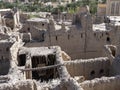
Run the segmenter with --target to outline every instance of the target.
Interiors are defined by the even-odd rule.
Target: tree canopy
[[[63,12],[68,12],[73,13],[77,12],[79,7],[82,6],[89,5],[90,7],[90,12],[93,14],[95,14],[97,10],[97,8],[98,0],[80,0],[76,2],[69,3],[64,6],[63,5],[59,5],[55,8],[52,7],[54,6],[48,5],[47,6],[42,4],[42,2],[41,4],[42,0],[35,0],[34,3],[20,3],[19,0],[15,0],[17,1],[14,3],[9,3],[1,1],[0,2],[0,8],[11,8],[16,7],[21,10],[23,11],[30,12],[41,12],[39,11],[48,12],[57,13],[58,11]],[[53,2],[57,2],[60,0],[51,0]],[[48,2],[49,0],[44,0],[44,2]],[[103,0],[103,3],[107,2],[105,1],[107,0]]]

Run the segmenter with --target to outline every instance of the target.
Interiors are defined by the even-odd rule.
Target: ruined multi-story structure
[[[5,9],[0,10],[0,52],[0,90],[59,90],[119,90],[120,86],[120,72],[119,68],[120,64],[119,62],[120,52],[120,45],[119,47],[120,41],[120,16],[108,16],[99,22],[97,22],[96,18],[94,19],[90,13],[88,7],[81,7],[79,12],[75,14],[71,15],[71,14],[65,12],[58,15],[53,15],[49,13],[44,14],[44,16],[38,14],[36,15],[40,17],[32,18],[28,17],[30,13],[22,13],[20,16],[21,18],[19,19],[19,13],[17,9]]]
[[[27,20],[23,27],[20,31],[21,32],[23,37],[23,41],[26,42],[26,47],[31,47],[46,46],[59,45],[62,49],[63,50],[74,59],[77,58],[93,58],[97,57],[104,56],[103,51],[103,46],[106,44],[117,44],[117,42],[115,39],[117,38],[116,35],[118,33],[119,25],[117,25],[115,24],[120,22],[118,21],[114,23],[114,22],[113,18],[115,18],[115,17],[109,17],[110,21],[109,23],[93,24],[92,22],[92,18],[88,11],[84,8],[82,11],[73,16],[73,21],[66,17],[68,16],[61,15],[61,18],[57,18],[62,20],[60,21],[54,21],[54,19],[50,18],[51,19],[41,18],[32,18]],[[118,28],[117,28],[114,30],[115,27],[118,27]],[[114,19],[116,20],[118,19]]]

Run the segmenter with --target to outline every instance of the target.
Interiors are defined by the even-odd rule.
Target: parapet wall
[[[103,77],[99,79],[97,78],[93,80],[90,80],[82,82],[80,85],[84,90],[120,90],[120,76],[116,76],[114,77]]]
[[[72,77],[77,76],[84,76],[86,80],[87,79],[92,79],[96,77],[107,76],[109,75],[110,65],[110,60],[106,57],[101,57],[99,58],[90,59],[86,59],[71,61],[67,61],[65,62],[66,64],[67,69],[70,74]]]
[[[37,90],[37,87],[35,82],[31,80],[27,80],[25,81],[20,81],[15,83],[11,83],[7,84],[9,83],[5,84],[0,84],[0,90]]]

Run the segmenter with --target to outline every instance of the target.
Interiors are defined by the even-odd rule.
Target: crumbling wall
[[[116,53],[117,55],[117,47],[113,45],[105,45],[104,48],[104,54],[109,58],[111,63],[112,63],[115,58],[116,55],[117,57]]]
[[[70,75],[67,70],[65,66],[61,66],[57,68],[58,70],[61,81],[61,82],[60,86],[55,87],[54,90],[82,90],[80,86],[78,85],[77,81],[73,80],[75,79],[70,78]],[[56,63],[59,64],[64,64],[64,62],[62,58],[61,48],[59,47],[55,48],[57,49],[56,52],[57,50],[56,55]]]
[[[71,61],[67,61],[65,62],[66,64],[67,69],[70,74],[72,77],[77,76],[84,76],[86,80],[87,79],[92,79],[96,77],[107,76],[109,75],[110,65],[110,60],[106,57],[101,57],[99,58],[90,59],[86,59]]]
[[[120,90],[120,76],[116,76],[114,77],[107,77],[97,78],[93,80],[83,81],[85,82],[80,83],[80,86],[85,90]]]
[[[23,81],[19,81],[14,83],[10,83],[0,84],[0,90],[37,90],[37,87],[35,82],[31,80],[25,80]]]
[[[18,52],[19,48],[23,46],[24,43],[22,42],[20,38],[17,39],[19,40],[15,42],[10,49],[10,55],[11,59],[10,57],[11,63],[11,67],[13,67],[17,65],[18,63],[17,58],[18,60]]]

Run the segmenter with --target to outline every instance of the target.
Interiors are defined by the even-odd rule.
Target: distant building
[[[102,16],[106,15],[106,4],[98,4],[97,13],[97,15]]]
[[[107,0],[107,5],[106,14],[110,16],[119,16],[120,14],[120,0]]]

